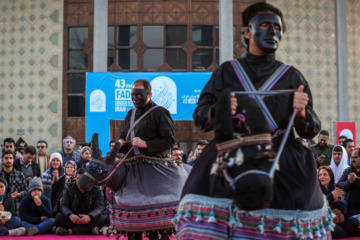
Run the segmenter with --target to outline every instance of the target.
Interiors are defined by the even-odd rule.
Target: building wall
[[[281,9],[284,14],[287,30],[283,37],[283,39],[277,52],[277,57],[286,64],[292,65],[300,70],[307,80],[311,88],[313,97],[313,105],[314,109],[322,123],[322,129],[330,130],[331,122],[337,121],[337,99],[336,58],[335,27],[335,11],[334,0],[322,0],[316,1],[298,0],[294,1],[284,0],[271,0],[267,2],[276,6]]]
[[[7,137],[12,137],[17,141],[20,137],[29,145],[35,145],[38,140],[43,139],[49,142],[49,151],[53,152],[61,149],[62,117],[62,84],[63,40],[63,12],[64,4],[63,0],[0,0],[0,127],[0,142]]]
[[[360,1],[354,0],[346,0],[347,8],[347,25],[348,63],[349,85],[349,115],[351,121],[356,121],[357,127],[357,147],[360,143],[359,138],[360,140],[359,121],[360,119],[358,115],[360,111],[360,105],[359,101],[360,99],[359,95],[360,85],[359,79],[360,75],[360,62],[359,58],[360,54],[359,44],[360,30],[358,26],[360,23]]]

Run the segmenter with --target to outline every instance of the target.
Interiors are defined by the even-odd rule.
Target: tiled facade
[[[49,142],[49,151],[53,152],[61,149],[62,115],[62,101],[63,19],[63,10],[64,4],[63,0],[0,0],[0,127],[0,141],[7,137],[12,137],[17,141],[20,137],[29,145],[35,145],[40,138]]]
[[[294,66],[299,69],[308,81],[312,91],[314,108],[322,123],[322,128],[330,131],[330,123],[337,120],[337,91],[336,86],[337,82],[336,75],[336,54],[335,31],[335,16],[334,1],[326,0],[313,1],[299,0],[294,1],[276,0],[267,1],[280,8],[284,14],[287,30],[280,45],[280,49],[277,52],[277,57],[283,62]]]

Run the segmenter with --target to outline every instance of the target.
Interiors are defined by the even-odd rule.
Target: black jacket
[[[80,204],[85,204],[85,208],[88,210],[87,215],[89,215],[91,219],[94,219],[101,214],[104,207],[103,194],[99,187],[95,186],[91,190],[87,192],[81,193],[76,184],[77,183],[70,183],[66,189],[60,202],[60,211],[67,216],[75,213],[79,207]],[[79,203],[80,195],[84,194],[83,198],[84,202]]]
[[[41,176],[39,164],[33,161],[32,160],[31,166],[34,178],[35,176],[41,178]],[[21,167],[20,158],[19,158],[14,161],[14,168],[19,171],[21,172]]]
[[[345,199],[348,203],[348,214],[351,216],[358,214],[360,214],[360,172],[358,173],[355,172],[353,167],[351,165],[351,167],[344,170],[343,174],[339,180],[337,186],[345,191]],[[348,179],[348,175],[352,172],[354,172],[357,176],[353,183],[351,183]]]

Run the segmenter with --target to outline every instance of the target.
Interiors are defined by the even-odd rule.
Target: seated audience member
[[[172,159],[178,161],[182,161],[183,154],[180,148],[176,147],[175,147],[171,149],[171,155]]]
[[[348,136],[342,135],[340,137],[339,135],[338,141],[338,145],[343,146],[344,141],[349,138],[346,137]]]
[[[26,234],[31,236],[44,233],[50,230],[54,226],[55,220],[54,218],[51,218],[52,209],[50,199],[43,195],[42,194],[43,190],[43,186],[40,178],[34,177],[29,184],[29,193],[21,200],[19,213],[22,220],[22,226],[26,228]]]
[[[15,215],[17,216],[19,215],[19,211],[20,199],[28,193],[28,189],[26,181],[24,174],[19,171],[18,171],[13,167],[14,161],[14,155],[12,151],[11,150],[7,150],[2,153],[2,167],[0,171],[0,177],[5,178],[8,183],[9,188],[8,186],[7,193],[11,192],[10,193],[13,200],[14,198],[15,206]]]
[[[48,143],[44,140],[39,140],[37,143],[37,155],[35,161],[36,162],[37,162],[40,168],[40,172],[41,176],[46,170],[50,168],[49,159],[50,161],[50,156],[51,155],[47,154]]]
[[[346,151],[344,147],[337,145],[333,148],[333,152],[330,164],[330,167],[333,173],[334,173],[334,178],[335,184],[336,186],[343,173],[345,169],[349,168],[350,167],[347,163],[347,159],[348,159]]]
[[[106,155],[108,155],[112,149],[115,145],[115,144],[117,141],[117,139],[112,139],[109,143],[109,152],[106,153]]]
[[[44,191],[43,194],[51,200],[52,191],[52,187],[57,180],[64,175],[64,171],[62,161],[62,156],[58,153],[53,153],[50,158],[50,169],[46,170],[42,176],[42,182],[44,187]]]
[[[104,201],[103,194],[99,187],[95,186],[89,191],[85,192],[80,190],[78,186],[78,180],[85,171],[85,170],[81,168],[77,170],[76,182],[68,185],[64,192],[63,196],[60,202],[60,206],[61,212],[56,215],[56,226],[58,226],[56,230],[56,235],[86,235],[88,234],[99,235],[99,228],[105,225],[105,217],[102,213],[104,206]]]
[[[192,166],[195,164],[195,163],[197,159],[200,155],[208,143],[208,141],[206,140],[199,140],[197,143],[197,147],[196,147],[194,156],[192,158],[191,156],[191,160],[187,163]]]
[[[24,150],[22,158],[19,158],[14,161],[14,168],[19,171],[23,173],[25,176],[27,183],[29,183],[33,177],[41,177],[40,173],[40,169],[39,164],[35,162],[36,154],[36,148],[33,146],[26,146]]]
[[[83,168],[85,168],[86,163],[90,161],[91,159],[91,148],[87,146],[86,146],[82,148],[81,151],[80,159],[76,161],[76,164],[78,169]]]
[[[26,231],[26,229],[22,227],[21,226],[21,220],[19,217],[15,216],[15,204],[13,199],[12,198],[10,193],[7,193],[8,186],[7,182],[4,178],[0,178],[0,211],[10,212],[11,213],[11,217],[9,220],[5,221],[5,219],[0,219],[0,236],[20,236],[25,235]]]
[[[75,162],[71,160],[66,163],[65,168],[65,175],[61,176],[58,181],[55,182],[52,187],[51,202],[53,209],[53,213],[56,216],[60,209],[60,201],[64,191],[67,185],[68,185],[75,182],[76,176],[77,167]]]
[[[347,212],[349,216],[353,216],[358,215],[360,214],[360,203],[359,205],[360,194],[360,148],[358,148],[353,151],[351,156],[352,166],[349,168],[345,169],[345,170],[339,181],[337,186],[345,191],[345,200],[347,201],[348,205]]]
[[[359,223],[359,220],[355,218],[350,217],[346,214],[347,206],[347,201],[340,199],[344,193],[343,189],[335,188],[334,180],[334,176],[329,166],[320,166],[318,170],[318,174],[321,188],[327,199],[331,209],[338,209],[344,216],[344,222],[340,223],[336,225],[332,234],[332,238],[342,238],[350,236],[356,234]]]

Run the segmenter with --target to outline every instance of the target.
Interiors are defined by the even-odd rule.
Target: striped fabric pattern
[[[246,212],[246,211],[234,209],[233,203],[231,199],[221,199],[213,198],[192,194],[188,194],[181,200],[178,213],[174,219],[176,224],[177,240],[204,239],[229,239],[233,240],[248,239],[278,239],[282,240],[299,239],[313,239],[318,240],[331,239],[331,235],[328,225],[332,222],[330,213],[325,198],[323,208],[312,211],[266,209]],[[296,220],[296,231],[302,234],[294,233],[294,220]],[[259,230],[260,224],[263,228],[263,231]],[[235,218],[237,225],[233,225]]]
[[[247,216],[248,217],[240,217],[241,223],[244,225],[240,228],[230,228],[230,239],[234,240],[241,239],[267,239],[278,240],[287,239],[285,240],[294,239],[301,239],[295,233],[290,231],[293,223],[292,221],[281,221],[281,232],[279,233],[273,230],[280,221],[263,220],[265,224],[264,227],[264,232],[260,233],[257,228],[259,224],[260,218]],[[323,219],[319,219],[313,222],[309,223],[304,223],[300,225],[303,230],[303,235],[304,239],[307,239],[306,235],[309,227],[311,228],[313,237],[312,239],[316,240],[321,239],[331,239],[331,233],[328,231],[326,236],[322,235],[321,237],[315,237],[314,234],[315,227],[319,226],[323,222],[327,222],[327,216],[324,216]]]
[[[145,207],[142,209],[134,209],[130,210],[128,209],[112,208],[110,215],[110,222],[112,226],[116,229],[120,231],[131,232],[138,232],[154,230],[165,229],[170,228],[174,228],[174,224],[170,221],[174,218],[179,204],[171,204],[171,205],[151,207]]]

